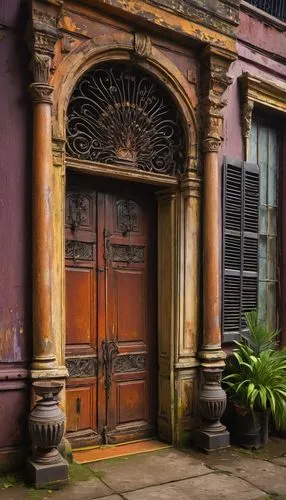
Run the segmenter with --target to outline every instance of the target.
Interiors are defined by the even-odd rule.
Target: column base
[[[61,457],[56,463],[48,464],[39,464],[35,462],[31,459],[28,460],[27,469],[27,473],[29,484],[33,485],[37,489],[57,489],[59,488],[68,482],[68,464],[66,460]]]
[[[196,447],[201,449],[206,452],[210,453],[217,450],[229,447],[230,446],[229,439],[229,432],[226,430],[220,431],[222,432],[216,433],[209,432],[202,430],[197,430],[194,434],[194,443]]]
[[[34,356],[33,361],[32,359],[31,369],[34,370],[49,370],[54,369],[58,367],[57,361],[55,355],[47,355],[45,356]]]

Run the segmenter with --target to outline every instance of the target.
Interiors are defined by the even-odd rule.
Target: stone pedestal
[[[66,460],[60,457],[56,463],[48,464],[42,464],[35,462],[31,459],[28,463],[27,468],[27,474],[30,482],[34,487],[38,489],[42,488],[53,489],[57,489],[68,482],[68,464]]]

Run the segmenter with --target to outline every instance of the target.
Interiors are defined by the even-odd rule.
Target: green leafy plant
[[[231,401],[247,411],[271,412],[275,424],[278,429],[286,425],[286,349],[279,351],[275,350],[277,333],[269,331],[265,325],[258,322],[257,313],[254,311],[246,315],[246,319],[249,330],[249,341],[244,340],[239,342],[235,342],[236,346],[232,357],[228,359],[223,383]]]
[[[245,314],[246,323],[250,334],[249,336],[248,343],[254,352],[257,357],[261,352],[268,350],[274,350],[277,345],[277,337],[279,332],[276,330],[273,331],[269,329],[265,323],[261,322],[258,318],[258,314],[256,310],[249,312]]]

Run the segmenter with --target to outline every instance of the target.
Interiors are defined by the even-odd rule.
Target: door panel
[[[89,444],[96,442],[113,443],[152,436],[156,431],[156,346],[157,342],[156,321],[156,292],[155,201],[151,192],[145,193],[143,188],[122,186],[109,182],[103,185],[101,181],[96,182],[96,189],[77,179],[67,190],[66,268],[67,335],[66,344],[67,365],[70,373],[67,391],[67,407],[68,415],[67,430],[71,441]]]
[[[67,432],[72,432],[89,429],[93,427],[93,400],[95,395],[94,392],[94,384],[85,386],[77,387],[69,387],[66,392],[67,416]]]
[[[147,406],[146,395],[146,384],[145,380],[130,380],[132,381],[120,382],[117,385],[117,394],[118,402],[117,400],[118,412],[118,424],[122,425],[136,421],[139,422],[144,421],[149,417],[146,414],[145,410]]]
[[[67,292],[66,296],[67,306],[67,333],[66,344],[69,346],[81,347],[79,346],[89,346],[91,341],[92,333],[94,325],[92,320],[93,318],[92,310],[94,305],[93,303],[92,290],[94,282],[94,274],[92,269],[72,267],[66,267],[66,276]]]
[[[156,347],[155,306],[156,302],[154,276],[152,272],[152,250],[154,259],[156,255],[153,240],[152,215],[154,220],[154,208],[153,198],[145,199],[133,193],[126,192],[125,197],[109,194],[105,195],[106,244],[106,307],[107,311],[106,340],[117,343],[118,353],[115,359],[109,396],[107,402],[107,434],[109,442],[118,442],[146,437],[155,434],[155,412],[156,400],[153,394],[151,381],[154,374],[153,386],[156,374]]]
[[[118,338],[119,342],[130,341],[145,341],[145,311],[146,305],[144,301],[144,271],[140,270],[116,269],[114,272],[114,277],[116,281],[116,286],[117,326]]]
[[[66,363],[70,376],[67,382],[67,428],[68,436],[74,447],[102,443],[101,435],[98,431],[97,418],[97,375],[98,367],[97,344],[97,292],[96,277],[97,271],[96,230],[96,193],[72,182],[68,187],[66,199],[66,243],[65,247],[66,263]]]

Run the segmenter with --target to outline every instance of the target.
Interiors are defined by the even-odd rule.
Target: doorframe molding
[[[56,354],[59,364],[64,365],[65,353],[65,292],[64,225],[66,168],[85,173],[154,184],[158,186],[158,319],[159,371],[158,432],[160,437],[174,444],[181,444],[189,439],[190,433],[195,426],[198,384],[198,370],[199,362],[196,357],[199,334],[200,262],[200,217],[201,177],[198,171],[198,124],[192,101],[191,86],[185,77],[171,61],[153,45],[149,37],[141,33],[130,34],[121,32],[97,37],[83,42],[61,60],[51,78],[50,83],[54,88],[54,96],[52,112],[53,184],[53,223],[54,241],[52,285],[52,314],[56,332]],[[65,117],[68,104],[73,88],[81,76],[96,63],[135,60],[139,67],[155,76],[169,90],[180,112],[187,139],[187,172],[179,181],[168,176],[119,170],[115,167],[98,165],[65,157],[66,123]]]

